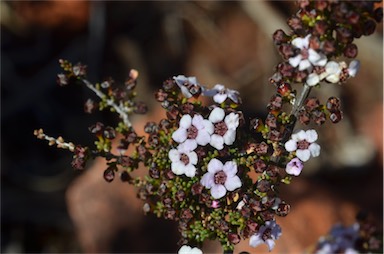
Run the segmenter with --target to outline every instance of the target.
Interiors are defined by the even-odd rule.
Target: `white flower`
[[[192,150],[196,149],[197,145],[193,140],[186,140],[186,141],[178,146],[177,149],[171,149],[168,154],[169,158],[171,161],[171,171],[177,175],[181,175],[184,174],[189,177],[194,177],[196,173],[196,169],[195,165],[197,164],[198,160],[197,154]]]
[[[181,143],[187,140],[192,140],[198,144],[204,146],[208,144],[211,139],[211,135],[214,131],[214,127],[212,123],[208,120],[204,119],[201,115],[196,114],[193,118],[189,115],[183,115],[180,121],[179,127],[172,135],[172,137],[176,142]]]
[[[204,186],[208,189],[211,189],[211,194],[213,198],[218,199],[226,195],[227,190],[232,191],[242,186],[240,178],[236,175],[237,171],[237,167],[236,163],[232,161],[227,161],[223,166],[223,163],[217,159],[213,157],[208,164],[208,172],[204,174],[200,182]]]
[[[312,74],[309,74],[306,80],[306,82],[309,86],[313,86],[317,85],[320,81],[320,77],[319,75],[315,73],[310,73]]]
[[[221,84],[217,84],[212,88],[214,89],[204,91],[203,94],[203,95],[208,96],[213,96],[213,100],[217,103],[221,104],[223,102],[228,98],[230,98],[233,102],[238,103],[239,101],[239,93],[238,91],[226,88],[222,85]]]
[[[178,254],[203,254],[202,250],[198,249],[200,248],[195,247],[193,248],[187,245],[184,245],[179,249]]]
[[[217,107],[212,110],[209,116],[209,120],[213,123],[214,127],[214,131],[211,136],[210,145],[219,150],[223,150],[224,144],[228,145],[232,145],[234,143],[236,136],[236,130],[239,124],[239,115],[233,112],[226,116],[224,110],[221,108]]]
[[[204,89],[197,81],[196,77],[186,77],[183,75],[177,75],[179,76],[174,76],[173,78],[181,90],[182,94],[187,98],[191,98],[193,95],[191,92],[190,88],[193,87],[197,88],[196,89],[196,91],[200,89]]]
[[[267,221],[266,220],[265,225],[261,226],[257,234],[252,235],[249,242],[250,246],[255,247],[259,245],[264,243],[267,244],[269,251],[270,251],[274,248],[275,244],[275,242],[274,241],[278,239],[281,235],[281,229],[279,225],[273,220],[271,221]]]
[[[338,63],[334,61],[329,61],[325,67],[325,71],[327,75],[325,78],[328,81],[332,83],[339,83],[343,68],[347,67],[345,62],[340,62]]]
[[[299,54],[294,57],[289,58],[288,62],[289,60],[290,65],[296,68],[298,66],[299,71],[302,71],[308,69],[312,67],[312,65],[317,66],[324,66],[327,62],[327,58],[324,54],[316,52],[316,51],[311,48],[309,48],[309,40],[311,35],[309,34],[304,38],[298,37],[292,40],[291,44],[300,49],[301,50]]]
[[[300,130],[300,131],[294,134],[292,134],[291,139],[285,143],[285,149],[289,152],[291,152],[296,151],[296,155],[300,160],[304,162],[308,160],[311,156],[315,157],[319,156],[320,152],[320,147],[317,143],[313,143],[317,140],[318,136],[317,132],[315,130],[311,130],[303,131],[305,130]]]

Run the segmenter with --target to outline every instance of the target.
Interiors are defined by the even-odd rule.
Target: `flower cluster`
[[[39,130],[34,135],[75,153],[72,165],[77,169],[83,169],[90,158],[103,157],[108,161],[104,175],[105,181],[112,182],[118,173],[122,181],[138,186],[138,197],[144,201],[143,211],[177,222],[181,237],[179,244],[183,246],[178,253],[202,253],[198,248],[208,239],[217,239],[225,251],[233,251],[235,245],[243,239],[249,239],[249,244],[254,247],[265,243],[270,251],[281,234],[281,228],[276,223],[275,216],[287,216],[291,206],[280,198],[279,189],[281,184],[290,184],[292,177],[300,175],[305,162],[320,155],[319,137],[315,129],[296,129],[297,122],[307,126],[311,121],[320,126],[328,119],[335,124],[342,119],[340,100],[332,95],[324,105],[315,97],[309,97],[311,89],[320,87],[322,83],[344,83],[347,79],[356,75],[360,64],[356,58],[357,48],[352,39],[373,33],[375,25],[382,17],[382,9],[369,2],[308,1],[303,0],[299,2],[299,12],[287,21],[292,30],[288,35],[280,29],[274,33],[273,40],[283,58],[270,80],[276,90],[266,108],[268,112],[265,119],[246,116],[241,109],[242,103],[239,92],[218,84],[211,87],[200,84],[195,77],[180,75],[169,78],[155,94],[155,98],[166,112],[166,117],[157,123],[149,121],[144,128],[147,135],[138,137],[129,118],[132,113],[142,114],[147,111],[144,103],[135,101],[135,88],[139,72],[132,70],[123,86],[117,87],[111,79],[94,85],[86,79],[86,66],[79,64],[73,65],[66,61],[59,61],[65,73],[58,76],[59,85],[67,85],[74,82],[84,84],[100,98],[98,105],[89,99],[84,108],[87,112],[107,108],[118,114],[121,120],[116,128],[97,123],[88,129],[96,136],[95,148],[84,147],[49,137]],[[135,178],[130,174],[139,167],[140,162],[148,169],[148,176]],[[112,152],[112,144],[118,142],[118,154]],[[337,60],[340,55],[350,59],[349,63]],[[133,148],[133,154],[125,155],[129,147]],[[299,93],[296,89],[298,85],[303,87]]]
[[[353,254],[362,253],[382,253],[383,251],[382,237],[382,231],[380,234],[380,229],[376,228],[374,222],[371,217],[361,212],[357,216],[357,221],[350,226],[344,226],[340,224],[335,225],[326,236],[322,236],[319,240],[315,248],[314,253],[318,254],[333,253],[349,253]]]

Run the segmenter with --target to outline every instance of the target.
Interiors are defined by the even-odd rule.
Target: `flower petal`
[[[232,145],[234,143],[236,136],[236,131],[231,129],[230,129],[224,134],[223,139],[225,144],[228,145]]]
[[[214,185],[214,175],[208,172],[204,174],[200,181],[200,183],[208,189],[211,189]]]
[[[298,70],[301,71],[308,69],[310,66],[311,68],[311,64],[309,60],[308,59],[304,59],[306,60],[303,60],[300,62]]]
[[[358,60],[354,60],[352,61],[351,61],[349,65],[348,72],[350,76],[355,77],[360,68],[360,61]]]
[[[187,164],[189,165],[185,166],[184,172],[186,176],[190,177],[194,177],[196,173],[196,169],[195,166],[191,165],[193,164]]]
[[[193,125],[199,130],[203,129],[204,127],[203,121],[204,121],[203,117],[201,115],[197,114],[192,118],[192,125]]]
[[[189,163],[195,165],[197,164],[198,160],[198,158],[196,152],[191,152],[187,153],[187,155],[189,159]]]
[[[182,162],[178,161],[179,162],[173,162],[171,165],[171,169],[173,173],[177,175],[181,175],[184,174],[185,170],[185,166]]]
[[[300,131],[292,135],[292,139],[296,141],[301,141],[306,139],[307,137],[306,132],[304,130],[300,130]]]
[[[225,196],[226,192],[227,192],[226,188],[222,185],[214,184],[214,185],[211,189],[211,194],[214,199],[218,199],[224,196]]]
[[[264,243],[264,242],[261,237],[260,234],[255,234],[251,236],[249,241],[249,245],[252,247],[256,247],[259,246],[259,245]]]
[[[211,138],[211,135],[205,130],[200,130],[198,133],[198,134],[195,140],[196,140],[197,144],[202,145],[200,146],[204,146],[206,145],[210,142]]]
[[[310,151],[307,149],[300,149],[296,150],[296,155],[301,161],[305,162],[309,160],[311,152],[310,154]]]
[[[318,135],[315,129],[314,131],[313,129],[311,130],[307,130],[306,133],[306,138],[305,138],[309,143],[313,143],[314,142],[318,139]]]
[[[203,122],[204,128],[210,135],[213,134],[214,130],[214,125],[210,121],[205,119]]]
[[[296,47],[301,49],[308,48],[309,42],[309,36],[311,35],[307,35],[305,38],[298,37],[292,40],[291,43],[293,45]]]
[[[209,173],[213,174],[217,172],[222,170],[223,168],[223,163],[219,160],[215,158],[211,159],[207,166],[208,170]]]
[[[179,152],[187,153],[194,150],[195,148],[196,150],[197,144],[196,140],[191,139],[187,139],[184,143],[180,144],[177,148]]]
[[[226,93],[217,93],[217,94],[213,96],[213,100],[217,103],[220,104],[224,102],[228,96]]]
[[[184,142],[187,138],[187,130],[184,128],[180,128],[176,130],[172,135],[172,139],[177,142],[180,143]]]
[[[177,149],[171,149],[168,154],[169,159],[173,162],[179,161],[180,159],[180,154]]]
[[[183,128],[188,129],[190,126],[191,128],[192,121],[192,117],[189,115],[183,115],[180,121],[180,122],[179,126]]]
[[[289,58],[289,60],[288,60],[290,65],[294,67],[297,67],[300,63],[302,59],[302,57],[299,53],[297,56]]]
[[[317,143],[313,143],[307,148],[309,149],[312,156],[315,157],[319,156],[320,154],[321,147]]]
[[[237,164],[233,161],[228,161],[223,165],[222,170],[226,173],[227,177],[231,177],[235,176],[238,170],[237,169]]]
[[[222,121],[224,119],[225,113],[223,109],[218,107],[217,107],[215,108],[211,111],[211,112],[209,116],[209,121],[213,122],[211,123],[216,123]]]
[[[225,117],[224,121],[227,126],[228,129],[236,129],[238,127],[239,123],[239,115],[235,113],[231,112],[233,113],[231,113]]]
[[[211,136],[210,145],[218,150],[222,150],[224,146],[223,147],[224,142],[224,138],[222,136],[215,134],[214,134]]]
[[[289,152],[295,151],[297,148],[297,142],[291,139],[292,140],[287,141],[285,144],[285,149]]]
[[[275,241],[272,239],[267,239],[265,242],[267,245],[270,252],[274,247],[275,245]]]
[[[313,73],[309,74],[306,80],[306,82],[309,86],[313,86],[317,85],[320,81],[320,79],[319,75],[316,74],[316,73]]]
[[[235,176],[228,179],[227,177],[227,179],[224,185],[225,185],[225,187],[228,191],[232,191],[236,189],[241,187],[242,185],[242,183],[239,177],[237,176]]]

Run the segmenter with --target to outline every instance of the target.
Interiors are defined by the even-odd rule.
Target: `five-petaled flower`
[[[201,92],[201,90],[204,90],[204,87],[200,85],[197,81],[196,77],[187,77],[183,75],[177,75],[179,76],[174,76],[173,78],[178,86],[181,90],[182,94],[187,98],[191,98],[192,96]]]
[[[281,235],[281,229],[279,225],[273,220],[269,221],[266,221],[264,225],[260,227],[259,231],[255,234],[250,237],[250,241],[249,242],[250,246],[255,247],[259,245],[264,243],[267,244],[269,251],[270,251],[274,248],[275,244],[275,242],[274,241],[278,239]]]
[[[317,143],[313,143],[317,140],[318,136],[317,132],[315,130],[311,130],[303,131],[305,130],[300,130],[300,131],[296,133],[291,135],[291,139],[285,143],[285,148],[288,152],[292,152],[296,151],[296,155],[300,160],[304,162],[308,160],[311,156],[315,157],[319,156],[320,152],[320,147]]]
[[[234,143],[236,136],[236,130],[239,124],[239,115],[233,112],[226,116],[224,111],[222,108],[216,107],[211,112],[209,116],[209,120],[213,123],[214,127],[214,131],[211,136],[210,145],[219,150],[222,150],[224,146],[224,142],[227,145],[231,145]]]
[[[301,172],[303,168],[303,164],[301,160],[297,158],[293,158],[286,166],[286,171],[288,174],[298,176]]]
[[[214,131],[214,127],[212,123],[208,120],[204,119],[201,115],[195,114],[193,118],[189,115],[185,115],[181,118],[179,127],[172,135],[172,137],[176,142],[181,143],[187,140],[190,140],[197,143],[199,145],[204,146],[209,143],[211,139],[211,135]]]
[[[311,35],[308,35],[304,38],[298,37],[292,40],[291,44],[296,47],[300,49],[300,53],[293,57],[289,58],[289,64],[294,67],[298,67],[298,70],[301,71],[311,68],[313,64],[313,66],[324,66],[327,62],[327,58],[324,54],[316,52],[315,50],[309,47],[309,40]]]
[[[195,165],[197,164],[198,160],[197,154],[192,150],[196,149],[197,145],[193,140],[186,140],[186,141],[178,146],[177,149],[171,149],[168,154],[169,158],[171,161],[171,171],[177,175],[181,175],[184,174],[189,177],[194,177],[196,173],[196,169]]]
[[[232,100],[233,102],[238,103],[240,98],[239,95],[240,95],[238,91],[232,89],[224,88],[226,87],[220,84],[216,84],[212,89],[204,91],[203,94],[203,95],[208,96],[213,96],[213,100],[217,103],[221,104],[222,103],[228,98]]]
[[[232,191],[242,186],[240,178],[236,175],[237,171],[237,167],[236,163],[232,161],[228,161],[224,164],[216,158],[212,158],[208,164],[208,172],[204,174],[200,181],[202,185],[211,190],[211,194],[214,199],[218,199],[226,195],[227,190]]]

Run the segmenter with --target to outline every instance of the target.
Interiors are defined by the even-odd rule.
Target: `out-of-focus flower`
[[[324,66],[327,62],[327,58],[324,54],[316,52],[315,50],[309,47],[309,40],[311,35],[309,34],[304,38],[298,37],[292,40],[291,44],[300,49],[300,53],[297,55],[293,57],[289,58],[289,64],[294,67],[298,67],[298,70],[301,71],[311,68],[313,64],[313,66]]]
[[[193,140],[186,140],[186,141],[178,146],[177,149],[171,149],[168,154],[169,158],[171,161],[171,169],[174,174],[179,175],[185,174],[186,176],[190,177],[194,177],[196,173],[196,169],[195,165],[197,164],[198,160],[197,154],[192,150],[196,149],[197,145]]]
[[[286,166],[286,171],[288,174],[298,176],[301,172],[303,168],[303,164],[301,160],[297,158],[293,158]]]
[[[217,159],[213,158],[208,164],[208,172],[204,174],[200,182],[204,186],[208,189],[211,189],[211,194],[213,198],[218,199],[226,195],[227,190],[232,191],[242,186],[240,178],[236,175],[237,171],[237,167],[236,163],[232,161],[227,161],[223,166],[223,163]]]
[[[239,97],[240,95],[238,91],[232,89],[224,88],[226,87],[220,84],[216,84],[212,89],[204,91],[203,94],[203,95],[208,96],[213,96],[213,100],[217,103],[219,103],[219,104],[223,102],[228,98],[232,100],[233,102],[238,103],[239,103]]]
[[[285,143],[285,149],[289,152],[291,152],[296,151],[296,155],[300,160],[304,162],[308,160],[311,156],[315,157],[319,156],[320,152],[320,147],[317,143],[313,143],[317,140],[318,136],[317,132],[315,130],[311,130],[303,131],[305,130],[300,130],[300,131],[294,134],[292,134],[291,139]]]
[[[187,245],[184,245],[179,249],[178,254],[203,254],[202,250],[198,249],[200,248],[194,247],[193,248]]]
[[[197,81],[196,77],[187,77],[183,75],[177,75],[179,76],[174,76],[173,78],[178,86],[181,90],[182,94],[187,98],[191,98],[193,95],[198,93],[201,92],[202,89],[204,89]]]
[[[250,237],[250,241],[249,242],[250,246],[255,247],[259,245],[264,243],[267,244],[269,251],[270,251],[274,248],[275,244],[275,242],[274,241],[278,239],[281,235],[281,229],[279,225],[273,220],[271,221],[266,221],[264,225],[260,227],[259,231],[255,234]]]
[[[201,115],[196,114],[193,118],[189,115],[183,115],[180,121],[180,125],[178,129],[172,134],[172,137],[176,142],[181,143],[186,140],[190,140],[195,142],[199,145],[205,146],[209,143],[211,139],[211,135],[214,131],[214,127],[212,123],[208,120],[204,119]]]
[[[239,115],[233,112],[226,116],[224,110],[218,107],[213,109],[209,116],[209,121],[213,122],[214,130],[211,136],[210,144],[215,148],[219,150],[222,150],[224,146],[224,142],[227,145],[231,145],[234,143],[236,136],[236,130],[239,124]]]
[[[348,254],[356,254],[360,252],[354,248],[355,242],[359,236],[359,229],[360,227],[358,223],[356,223],[349,227],[345,227],[339,224],[333,227],[331,231],[329,236],[325,237],[322,237],[319,241],[316,252],[316,254],[336,253],[340,252]]]

